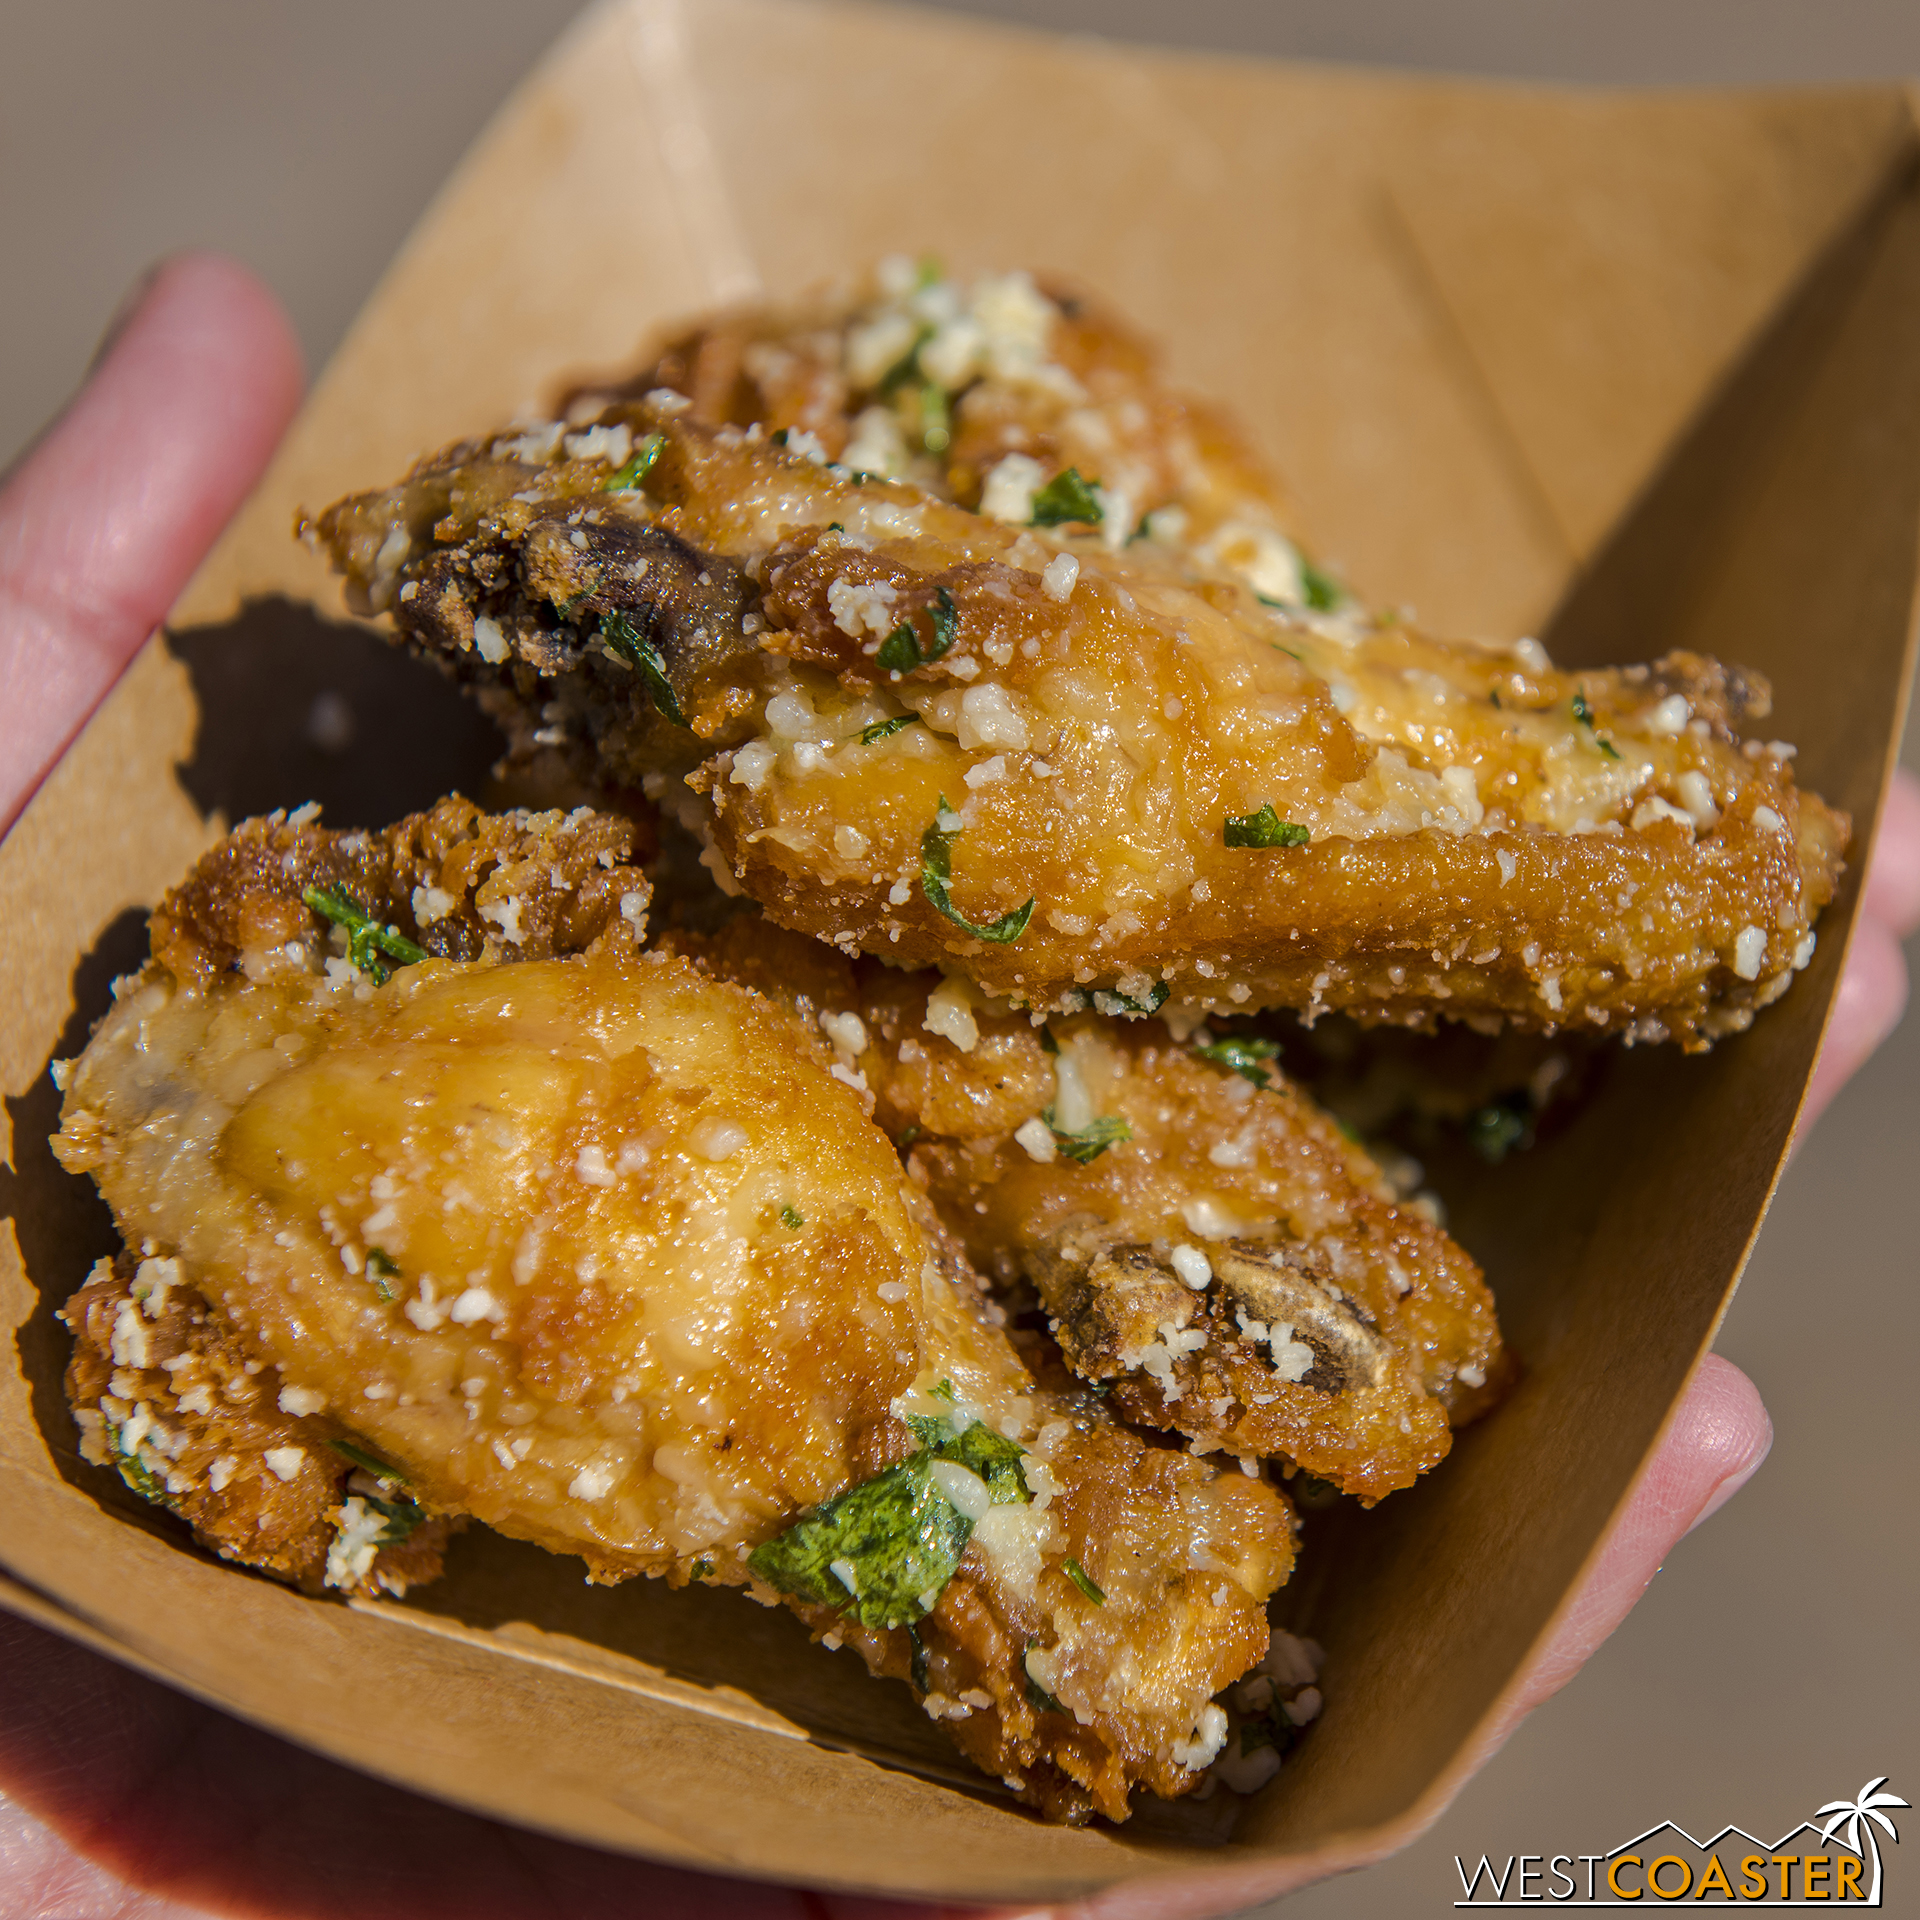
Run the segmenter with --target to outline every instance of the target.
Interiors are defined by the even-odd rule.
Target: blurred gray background
[[[1529,1723],[1421,1842],[1393,1862],[1295,1897],[1287,1920],[1438,1915],[1459,1897],[1452,1855],[1597,1852],[1666,1816],[1705,1830],[1730,1820],[1770,1836],[1877,1774],[1911,1799],[1920,1775],[1915,1503],[1920,1443],[1911,1357],[1920,1347],[1920,1265],[1900,1190],[1920,1169],[1920,1020],[1909,1020],[1802,1147],[1719,1344],[1759,1382],[1777,1425],[1775,1452],[1747,1491],[1678,1550],[1631,1620],[1552,1706]],[[526,67],[577,10],[574,0],[335,0],[323,9],[209,0],[62,0],[61,6],[11,6],[0,29],[0,257],[12,263],[0,381],[0,463],[11,459],[64,400],[128,283],[157,253],[193,242],[230,249],[279,289],[317,368],[449,168]],[[1920,76],[1920,0],[1184,0],[956,0],[956,10],[1075,32],[1295,58],[1631,85],[1799,84]],[[1920,1912],[1920,1875],[1896,1854],[1889,1862],[1888,1910]]]

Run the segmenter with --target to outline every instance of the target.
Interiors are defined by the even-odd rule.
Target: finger
[[[1903,768],[1897,769],[1887,795],[1862,894],[1862,912],[1881,921],[1902,939],[1920,928],[1920,779]]]
[[[1629,1495],[1592,1566],[1554,1632],[1533,1657],[1509,1710],[1494,1730],[1484,1760],[1525,1716],[1562,1687],[1629,1614],[1674,1545],[1742,1488],[1764,1461],[1772,1442],[1772,1425],[1755,1387],[1741,1371],[1716,1354],[1704,1357],[1671,1419],[1666,1434]]]
[[[1863,914],[1857,923],[1835,999],[1832,1015],[1796,1130],[1801,1137],[1848,1080],[1898,1025],[1905,1008],[1908,984],[1904,954],[1893,931],[1878,918]]]
[[[161,264],[68,409],[0,483],[0,831],[4,831],[74,734],[166,612],[264,467],[298,402],[302,377],[299,351],[288,321],[272,295],[239,265],[215,254],[188,254]]]

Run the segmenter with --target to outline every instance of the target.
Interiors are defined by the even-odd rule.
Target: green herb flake
[[[399,1545],[404,1542],[426,1517],[423,1509],[409,1496],[402,1494],[392,1500],[363,1495],[369,1507],[380,1514],[385,1522],[378,1544],[383,1547]]]
[[[902,621],[881,644],[875,657],[878,665],[892,674],[904,674],[938,660],[951,649],[957,628],[957,611],[948,588],[941,586],[929,610],[933,636],[924,649],[910,619]]]
[[[714,1571],[714,1561],[709,1557],[703,1556],[694,1562],[691,1572],[691,1578],[695,1580],[704,1580],[710,1578]]]
[[[920,1596],[941,1591],[954,1576],[972,1528],[938,1489],[924,1453],[826,1501],[814,1513],[754,1550],[747,1563],[753,1572],[772,1586],[813,1603],[851,1612],[865,1626],[888,1629],[908,1625],[927,1612]]]
[[[666,673],[664,659],[658,650],[624,612],[616,611],[602,616],[599,631],[602,641],[640,674],[656,711],[674,726],[691,729]]]
[[[1586,727],[1593,736],[1595,744],[1604,755],[1617,761],[1620,757],[1618,751],[1609,740],[1599,735],[1591,709],[1583,693],[1576,691],[1571,702],[1573,716],[1578,723]]]
[[[1157,982],[1142,996],[1130,996],[1111,989],[1094,989],[1092,997],[1095,1010],[1105,1016],[1137,1018],[1153,1015],[1164,1005],[1171,991],[1165,981]]]
[[[931,1470],[935,1460],[951,1460],[979,1476],[998,1505],[1029,1502],[1019,1447],[978,1422],[959,1432],[945,1416],[914,1416],[908,1421],[923,1445],[912,1458],[836,1496],[749,1556],[751,1571],[782,1591],[852,1614],[868,1627],[912,1627],[953,1577],[973,1527],[941,1492]],[[952,1383],[944,1382],[932,1392],[952,1402]]]
[[[1041,1686],[1026,1667],[1024,1654],[1022,1668],[1025,1679],[1025,1693],[1028,1703],[1038,1711],[1065,1715],[1068,1711],[1057,1698]],[[1039,1645],[1039,1641],[1029,1641],[1024,1653],[1029,1654]]]
[[[861,731],[859,738],[861,744],[870,745],[921,721],[919,715],[910,713],[892,717],[869,725]]]
[[[1258,1088],[1264,1088],[1270,1083],[1271,1071],[1268,1065],[1279,1052],[1277,1043],[1265,1039],[1230,1037],[1198,1046],[1194,1050],[1197,1056],[1229,1070]]]
[[[139,1496],[160,1506],[171,1506],[164,1480],[138,1456],[137,1451],[125,1449],[121,1442],[121,1428],[111,1426],[111,1447],[114,1465],[124,1483]]]
[[[366,1271],[379,1298],[385,1303],[392,1303],[396,1297],[391,1282],[401,1277],[401,1270],[397,1262],[381,1248],[373,1247],[367,1250],[365,1262]]]
[[[1302,556],[1299,561],[1299,568],[1307,606],[1316,611],[1328,612],[1336,610],[1346,599],[1344,591],[1335,579]]]
[[[915,1625],[909,1624],[906,1629],[911,1648],[910,1665],[911,1684],[923,1696],[931,1690],[928,1657],[928,1652]]]
[[[919,1124],[909,1124],[895,1143],[897,1151],[905,1152],[925,1131]]]
[[[1223,830],[1223,841],[1228,848],[1251,849],[1300,846],[1309,843],[1310,831],[1306,826],[1282,820],[1269,802],[1256,812],[1241,816],[1226,816]]]
[[[1011,944],[1025,932],[1037,902],[1035,896],[994,921],[982,924],[968,920],[953,904],[950,895],[952,845],[961,831],[958,818],[942,793],[934,821],[923,833],[921,846],[922,860],[921,886],[925,896],[938,912],[977,938],[995,944]],[[942,825],[949,818],[957,823],[950,829]]]
[[[1523,1102],[1510,1100],[1482,1106],[1469,1118],[1466,1128],[1468,1142],[1478,1156],[1489,1165],[1499,1165],[1512,1152],[1531,1145],[1534,1133],[1529,1112]]]
[[[1056,475],[1034,494],[1030,514],[1030,525],[1049,527],[1067,523],[1102,524],[1104,513],[1091,484],[1084,479],[1076,468],[1070,467]]]
[[[1084,1596],[1095,1605],[1104,1605],[1106,1596],[1099,1586],[1095,1583],[1076,1559],[1069,1557],[1063,1562],[1063,1571]]]
[[[381,956],[405,965],[417,964],[427,957],[425,950],[400,934],[394,926],[378,924],[353,898],[336,889],[308,886],[302,892],[303,903],[324,919],[347,930],[349,963],[377,984],[384,984],[390,972]]]
[[[403,1471],[354,1443],[331,1438],[326,1444],[335,1452],[355,1466],[382,1480],[404,1485],[409,1478]]]
[[[1028,1504],[1031,1497],[1024,1478],[1022,1448],[984,1424],[977,1421],[953,1438],[933,1447],[937,1457],[965,1466],[986,1484],[995,1505]]]
[[[1053,1106],[1048,1106],[1041,1116],[1051,1132],[1056,1149],[1062,1156],[1078,1164],[1085,1165],[1096,1159],[1111,1146],[1132,1137],[1131,1123],[1124,1116],[1103,1116],[1095,1119],[1084,1129],[1076,1133],[1064,1133],[1055,1124]]]
[[[657,462],[664,447],[664,436],[657,431],[643,437],[634,447],[629,457],[603,484],[602,491],[630,491],[639,489]]]
[[[1271,1713],[1247,1718],[1241,1723],[1239,1749],[1243,1757],[1261,1748],[1270,1746],[1283,1755],[1295,1741],[1298,1731],[1277,1702]]]
[[[938,455],[947,451],[951,444],[952,424],[948,394],[939,386],[930,382],[920,387],[918,399],[919,435],[923,449],[929,454]]]
[[[780,1213],[781,1222],[790,1230],[798,1231],[805,1225],[804,1218],[791,1204],[782,1206]]]

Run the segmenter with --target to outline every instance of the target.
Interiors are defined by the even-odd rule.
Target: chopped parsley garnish
[[[1241,816],[1227,816],[1223,827],[1223,840],[1226,847],[1246,849],[1299,846],[1309,843],[1310,831],[1306,826],[1282,820],[1269,802],[1256,812]]]
[[[946,451],[950,445],[952,424],[948,396],[943,388],[930,382],[920,387],[918,405],[921,444],[926,452],[937,455]]]
[[[684,728],[690,727],[666,673],[664,660],[659,651],[624,612],[615,611],[602,616],[599,630],[602,641],[640,674],[656,711],[672,724]]]
[[[804,1226],[804,1217],[791,1204],[782,1206],[779,1218],[788,1229],[797,1231]]]
[[[895,1143],[897,1151],[904,1151],[923,1135],[924,1130],[919,1124],[909,1124]]]
[[[1028,1502],[1018,1447],[978,1423],[955,1435],[952,1422],[937,1418],[911,1420],[923,1447],[909,1459],[821,1504],[814,1513],[754,1550],[747,1564],[766,1583],[810,1602],[851,1613],[866,1627],[908,1627],[924,1616],[957,1569],[974,1526],[943,1494],[931,1470],[936,1459],[955,1462],[980,1476],[997,1505]]]
[[[1255,1038],[1229,1037],[1198,1046],[1194,1050],[1199,1057],[1226,1068],[1258,1088],[1264,1088],[1270,1083],[1271,1073],[1268,1064],[1280,1050],[1276,1042]]]
[[[1050,1106],[1043,1111],[1042,1118],[1052,1134],[1056,1150],[1064,1157],[1084,1166],[1097,1158],[1109,1147],[1132,1137],[1131,1123],[1124,1116],[1104,1116],[1094,1119],[1086,1128],[1074,1133],[1063,1132],[1054,1123],[1054,1107]]]
[[[163,1506],[171,1506],[163,1479],[139,1457],[137,1451],[124,1448],[121,1441],[121,1428],[110,1427],[113,1462],[123,1481],[131,1490],[145,1499]]]
[[[1069,523],[1103,524],[1104,512],[1091,486],[1073,466],[1055,476],[1034,494],[1030,512],[1030,525],[1046,527]]]
[[[889,399],[909,380],[919,373],[918,360],[920,352],[937,331],[931,324],[922,322],[917,329],[913,342],[900,359],[893,364],[874,386],[873,391],[881,399]]]
[[[1572,710],[1575,721],[1586,727],[1593,736],[1595,743],[1602,753],[1610,758],[1618,760],[1621,756],[1611,742],[1599,735],[1591,709],[1583,694],[1576,691],[1572,697]]]
[[[919,722],[921,717],[917,714],[910,713],[891,717],[872,724],[863,729],[859,737],[861,744],[866,745],[874,743]]]
[[[1339,583],[1303,556],[1299,560],[1299,569],[1306,603],[1311,609],[1322,612],[1336,610],[1343,602],[1345,595]]]
[[[950,592],[944,586],[939,588],[931,608],[932,640],[923,648],[911,620],[903,620],[882,642],[876,654],[877,664],[893,674],[904,674],[941,658],[951,649],[957,625],[956,611]]]
[[[404,1484],[409,1477],[402,1471],[352,1442],[334,1439],[325,1443],[334,1451],[354,1465],[381,1480]]]
[[[696,1560],[691,1570],[691,1577],[696,1580],[703,1580],[712,1576],[714,1569],[714,1561],[709,1557],[703,1556]]]
[[[348,956],[350,964],[377,984],[383,984],[390,975],[382,955],[404,965],[416,964],[427,957],[425,950],[400,934],[395,927],[379,925],[351,897],[335,889],[310,886],[302,890],[303,903],[324,919],[349,931]]]
[[[1262,1747],[1271,1746],[1283,1755],[1298,1737],[1298,1731],[1287,1717],[1282,1706],[1276,1701],[1271,1711],[1263,1715],[1250,1716],[1241,1722],[1239,1750],[1243,1757]]]
[[[386,1523],[378,1543],[381,1547],[397,1545],[405,1541],[426,1517],[422,1508],[408,1495],[402,1494],[392,1500],[365,1495],[366,1504],[381,1515]]]
[[[381,1248],[371,1246],[366,1253],[365,1268],[379,1298],[386,1303],[391,1303],[396,1296],[390,1282],[401,1277],[401,1270],[397,1262]]]
[[[603,484],[603,491],[637,490],[657,462],[664,447],[664,436],[657,431],[643,437],[634,447],[629,457]]]
[[[1065,1715],[1068,1711],[1057,1698],[1041,1686],[1026,1668],[1023,1655],[1023,1672],[1025,1676],[1025,1692],[1028,1703],[1038,1711]],[[1035,1641],[1029,1641],[1025,1652],[1030,1653],[1039,1643]]]
[[[1142,996],[1130,996],[1111,989],[1094,989],[1092,997],[1095,1010],[1109,1017],[1143,1017],[1156,1013],[1169,997],[1170,989],[1165,981],[1157,982]]]
[[[1096,1605],[1104,1605],[1106,1596],[1099,1586],[1095,1583],[1076,1559],[1069,1557],[1063,1562],[1063,1571],[1084,1596]]]
[[[957,818],[942,793],[934,822],[923,833],[921,846],[922,860],[921,886],[925,896],[938,912],[976,937],[995,944],[1008,944],[1018,939],[1026,929],[1036,904],[1034,897],[994,921],[982,924],[968,920],[951,902],[950,893],[952,845],[961,831]],[[943,827],[942,822],[950,818],[957,822],[951,829]]]
[[[1489,1104],[1479,1109],[1468,1119],[1466,1131],[1469,1143],[1480,1158],[1491,1165],[1498,1165],[1512,1152],[1532,1145],[1533,1133],[1529,1102],[1522,1098]]]

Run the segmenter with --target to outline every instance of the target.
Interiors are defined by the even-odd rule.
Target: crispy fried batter
[[[1164,386],[1153,347],[1089,296],[1014,273],[963,284],[897,259],[857,285],[834,288],[791,308],[749,308],[710,319],[670,342],[655,361],[620,385],[576,395],[572,412],[669,389],[689,397],[695,420],[809,437],[828,460],[883,478],[907,481],[973,509],[1002,507],[1024,524],[1032,492],[1069,468],[1099,482],[1108,503],[1106,521],[1116,545],[1152,514],[1168,536],[1259,557],[1300,595],[1298,556],[1280,535],[1290,517],[1281,489],[1224,414]]]
[[[380,832],[328,830],[309,816],[276,814],[241,822],[155,910],[150,933],[154,962],[184,985],[205,986],[242,961],[290,943],[312,946],[319,931],[344,966],[349,936],[316,917],[303,896],[307,888],[335,891],[434,956],[457,960],[545,957],[554,953],[598,951],[609,943],[638,948],[651,889],[638,863],[653,851],[632,820],[595,811],[487,814],[457,794]]]
[[[1085,1379],[1114,1385],[1114,1401],[1131,1420],[1188,1434],[1206,1447],[1291,1461],[1369,1502],[1410,1483],[1447,1453],[1450,1427],[1483,1412],[1510,1377],[1490,1295],[1474,1262],[1418,1208],[1399,1204],[1374,1161],[1257,1053],[1236,1071],[1195,1051],[1212,1039],[1204,1028],[1179,1045],[1162,1023],[1075,1015],[1041,1028],[953,982],[858,965],[743,914],[710,938],[674,933],[663,940],[711,971],[792,1006],[835,1045],[841,1069],[870,1087],[876,1119],[903,1145],[942,1218],[985,1272],[1016,1270],[1037,1285],[1069,1362]],[[1079,1161],[1103,1129],[1116,1139]]]
[[[718,849],[714,867],[783,925],[905,964],[944,964],[1019,1002],[1061,1010],[1102,989],[1221,1014],[1277,1005],[1420,1025],[1442,1016],[1708,1045],[1783,991],[1812,952],[1811,925],[1837,878],[1847,821],[1792,783],[1786,749],[1737,739],[1734,726],[1766,712],[1764,687],[1690,655],[1610,672],[1556,673],[1531,640],[1509,649],[1432,640],[1389,621],[1266,604],[1250,583],[1189,547],[1148,539],[1114,554],[1094,535],[1012,529],[904,486],[856,480],[736,428],[698,425],[677,395],[656,395],[609,416],[618,428],[662,436],[645,488],[610,491],[607,460],[576,436],[543,464],[525,438],[452,448],[393,489],[340,502],[317,527],[361,608],[391,610],[404,637],[483,690],[523,748],[564,737],[583,771],[660,792]]]
[[[929,1415],[1014,1442],[1021,1488],[977,1514],[962,1560],[920,1602],[921,1695],[972,1755],[1057,1819],[1124,1818],[1133,1784],[1173,1795],[1193,1786],[1225,1734],[1213,1697],[1266,1651],[1265,1601],[1292,1563],[1291,1515],[1267,1482],[1147,1445],[1090,1396],[1040,1386],[1022,1364],[968,1266],[852,1090],[831,1076],[826,1042],[764,999],[665,953],[641,953],[625,826],[585,814],[487,819],[454,801],[374,837],[252,821],[214,850],[154,918],[164,952],[122,994],[70,1074],[58,1151],[100,1183],[128,1240],[203,1300],[233,1365],[278,1369],[277,1407],[389,1464],[431,1513],[463,1514],[586,1561],[592,1578],[709,1579],[782,1599],[753,1554],[821,1503],[917,1453]],[[196,1473],[232,1440],[224,1401],[170,1396],[160,1377],[94,1379],[115,1339],[159,1340],[169,1323],[101,1290],[78,1314],[93,1355],[74,1375],[129,1456],[223,1546],[232,1528],[169,1472]],[[316,874],[378,916],[484,945],[474,959],[390,955],[384,985],[327,949],[326,918],[298,902]],[[312,1494],[255,1562],[294,1578],[356,1550],[337,1486],[302,1488],[313,1446],[283,1484]],[[803,1593],[793,1602],[817,1633],[851,1634],[879,1672],[913,1673],[916,1646],[898,1621],[851,1627],[842,1610]],[[1107,1590],[1095,1602],[1067,1571],[1075,1561]],[[1029,1694],[1036,1671],[1059,1711]]]
[[[66,1386],[89,1462],[114,1466],[133,1490],[176,1512],[190,1524],[198,1541],[225,1559],[266,1572],[316,1594],[327,1589],[399,1595],[439,1577],[446,1538],[465,1523],[455,1515],[424,1515],[408,1497],[335,1450],[349,1432],[328,1416],[287,1411],[281,1373],[256,1355],[219,1312],[180,1278],[178,1261],[125,1255],[100,1263],[63,1313],[76,1338]]]

